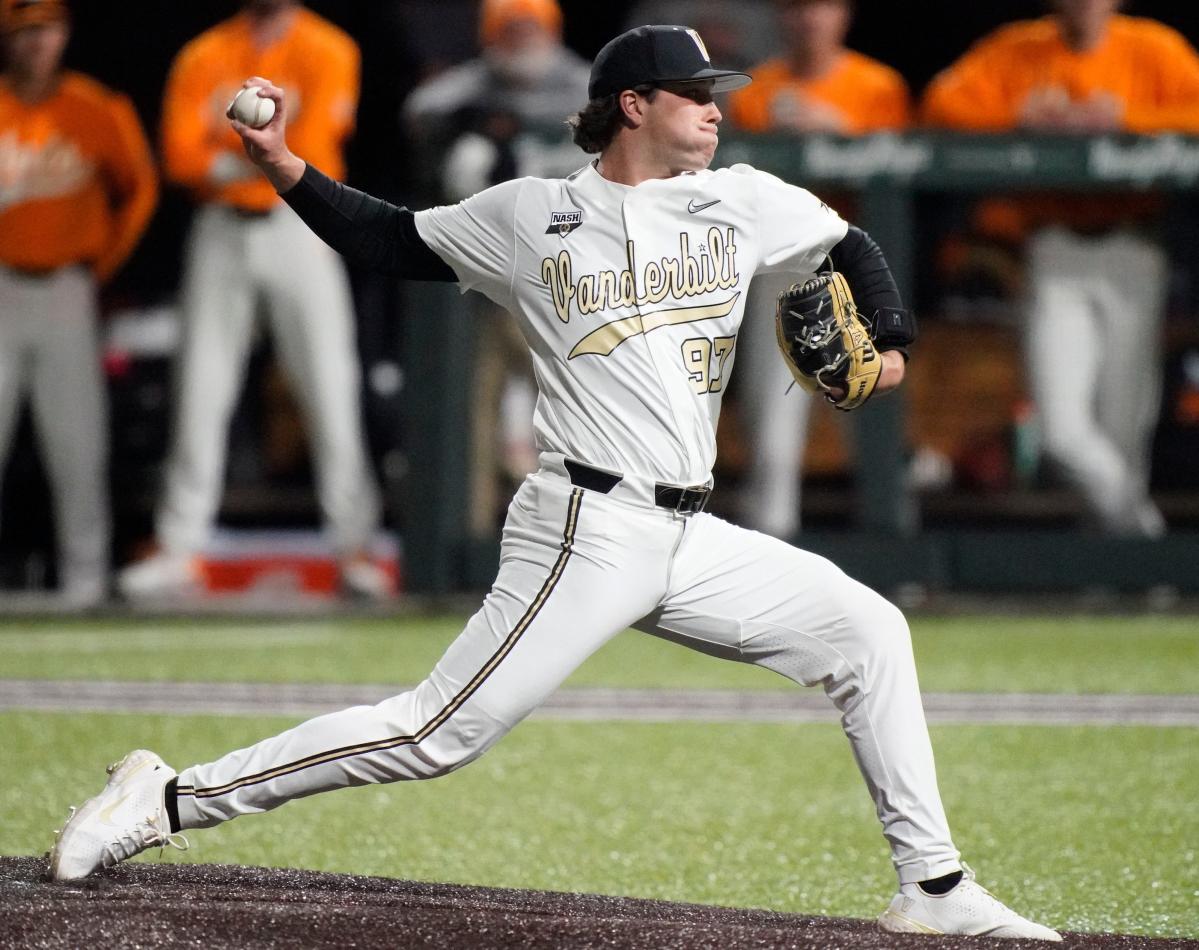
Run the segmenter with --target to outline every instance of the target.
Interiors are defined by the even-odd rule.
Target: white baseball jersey
[[[715,435],[722,396],[734,361],[734,346],[751,277],[761,271],[813,272],[847,231],[847,223],[811,193],[745,165],[646,182],[634,188],[605,180],[591,163],[565,180],[520,179],[500,184],[458,204],[417,213],[419,236],[455,270],[463,290],[477,289],[516,316],[531,348],[540,390],[535,419],[539,447],[601,468],[676,485],[698,485],[708,482],[716,451]]]

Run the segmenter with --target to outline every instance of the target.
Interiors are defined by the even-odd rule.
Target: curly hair
[[[620,128],[628,125],[619,104],[619,93],[590,100],[584,108],[567,120],[573,131],[573,141],[585,152],[591,154],[602,152],[611,142]],[[657,92],[657,87],[646,85],[632,88],[652,102]]]

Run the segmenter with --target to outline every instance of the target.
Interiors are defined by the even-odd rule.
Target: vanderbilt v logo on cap
[[[741,72],[714,68],[702,39],[694,29],[673,25],[648,25],[634,28],[618,36],[603,47],[594,60],[589,83],[589,98],[600,98],[642,85],[657,85],[662,83],[713,80],[712,92],[725,92],[747,85],[751,80],[749,75]]]

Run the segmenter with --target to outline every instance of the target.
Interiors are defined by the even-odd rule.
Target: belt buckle
[[[703,511],[706,505],[710,490],[703,487],[687,487],[680,491],[679,498],[674,509],[676,513],[697,513]]]

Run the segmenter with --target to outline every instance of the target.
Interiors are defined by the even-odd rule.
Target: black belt
[[[660,507],[670,509],[680,513],[694,513],[704,511],[712,493],[712,488],[706,486],[684,487],[656,484],[654,492],[655,504]],[[623,476],[599,470],[570,459],[564,459],[564,464],[573,485],[607,495],[622,480]]]

